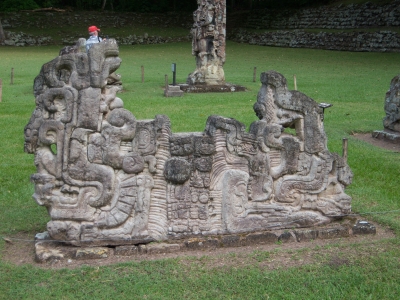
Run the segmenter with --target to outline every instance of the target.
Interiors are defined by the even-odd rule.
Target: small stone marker
[[[367,221],[357,221],[357,223],[352,227],[353,234],[376,234],[376,227],[372,224]]]

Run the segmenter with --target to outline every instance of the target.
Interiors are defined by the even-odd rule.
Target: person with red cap
[[[103,41],[103,39],[98,36],[98,32],[101,30],[95,26],[90,26],[88,29],[89,34],[90,36],[88,40],[87,38],[86,45],[86,50],[89,51],[90,47],[94,44]]]

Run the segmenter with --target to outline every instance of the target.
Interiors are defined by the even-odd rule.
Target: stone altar
[[[189,236],[208,236],[246,233],[263,230],[308,227],[325,224],[351,211],[351,199],[343,190],[351,181],[353,175],[345,159],[327,149],[327,138],[324,131],[322,110],[314,100],[297,91],[289,91],[284,77],[273,70],[261,74],[262,85],[253,109],[260,120],[252,123],[248,133],[238,120],[214,115],[208,118],[204,132],[172,133],[169,118],[164,115],[157,115],[152,120],[137,120],[132,113],[124,108],[123,101],[115,95],[118,87],[107,85],[107,77],[121,65],[117,43],[112,39],[93,45],[88,53],[79,51],[61,55],[44,65],[34,81],[35,109],[25,129],[25,151],[35,155],[34,162],[38,171],[30,177],[35,186],[34,198],[38,204],[46,207],[51,219],[46,226],[51,239],[77,246],[134,245]],[[294,128],[295,132],[287,132],[287,128]]]
[[[224,85],[225,79],[223,67],[225,60],[226,21],[226,0],[197,0],[198,8],[193,14],[194,18],[194,23],[191,31],[192,37],[192,53],[196,58],[196,70],[188,75],[187,82],[190,85],[202,84],[211,85]]]
[[[398,75],[393,78],[391,82],[390,87],[385,96],[384,108],[386,115],[383,120],[384,130],[377,130],[372,133],[372,136],[379,139],[382,139],[396,143],[400,143],[400,114],[399,110],[400,106],[400,75]]]

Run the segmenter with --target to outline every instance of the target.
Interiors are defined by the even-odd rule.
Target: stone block
[[[147,252],[147,245],[141,244],[143,245],[138,245],[138,250],[140,254],[146,254]]]
[[[179,251],[180,249],[180,245],[178,244],[159,243],[153,243],[155,244],[148,244],[147,247],[147,253],[150,254],[173,253],[171,252]]]
[[[35,260],[40,263],[45,262],[61,260],[68,258],[72,258],[75,257],[76,249],[78,248],[72,247],[66,247],[60,242],[39,241],[35,243]]]
[[[86,248],[77,249],[75,257],[77,259],[101,259],[106,258],[109,256],[110,252],[110,248],[104,247],[90,247]]]
[[[218,239],[216,238],[211,238],[209,239],[192,239],[185,241],[184,245],[185,245],[187,249],[193,250],[212,249],[218,248],[220,245],[220,243]]]
[[[229,235],[227,236],[222,236],[221,239],[221,243],[223,247],[237,247],[242,246],[241,241],[241,240],[240,236],[236,235]]]
[[[349,229],[341,226],[340,227],[332,228],[328,228],[319,230],[318,238],[323,239],[330,239],[344,237],[348,237],[349,235]]]
[[[278,241],[278,236],[275,234],[271,232],[265,232],[263,233],[256,233],[247,235],[242,241],[242,245],[265,244],[270,244],[274,243]]]
[[[139,253],[139,249],[137,246],[133,245],[129,245],[127,246],[119,246],[115,248],[114,253],[117,256],[131,256],[138,255]]]
[[[292,242],[296,241],[293,235],[289,232],[285,232],[280,235],[279,234],[278,241],[284,243]]]
[[[173,86],[174,85],[169,85],[167,89],[164,90],[164,93],[165,97],[180,97],[184,95],[184,92],[181,90],[179,85]]]
[[[294,231],[294,232],[296,239],[298,242],[315,240],[316,239],[318,238],[319,232],[318,230],[304,230],[296,231],[298,230]]]

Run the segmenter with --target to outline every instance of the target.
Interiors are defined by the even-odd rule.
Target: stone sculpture
[[[386,94],[384,108],[386,116],[383,120],[383,124],[385,129],[392,130],[400,133],[400,114],[399,110],[400,106],[400,78],[398,74],[391,80],[390,88]]]
[[[385,96],[384,108],[386,116],[384,117],[383,122],[384,130],[376,130],[371,134],[375,138],[382,139],[390,142],[399,143],[400,141],[400,115],[399,111],[400,107],[400,75],[397,75],[391,80],[390,87]]]
[[[25,151],[34,154],[37,172],[30,177],[35,186],[34,200],[47,208],[51,218],[47,225],[48,232],[53,239],[76,245],[118,245],[147,243],[154,240],[165,240],[182,236],[205,236],[262,230],[306,227],[328,223],[333,219],[351,211],[351,199],[343,190],[352,181],[352,173],[345,159],[327,150],[322,110],[314,100],[297,91],[288,91],[285,77],[273,70],[261,74],[262,85],[254,109],[259,121],[254,122],[247,133],[244,125],[237,120],[214,115],[208,118],[204,132],[171,133],[169,117],[157,114],[152,120],[137,120],[132,113],[123,108],[123,101],[115,95],[118,87],[107,85],[107,77],[120,66],[118,47],[114,40],[93,45],[88,53],[78,51],[59,56],[43,66],[34,83],[36,107],[25,129]],[[295,128],[295,134],[287,133],[285,128]]]
[[[226,0],[197,0],[198,8],[194,13],[194,23],[191,31],[192,37],[192,53],[196,58],[196,70],[188,76],[187,83],[191,85],[199,84],[216,85],[224,85],[225,79],[223,67],[225,60],[226,19]]]

